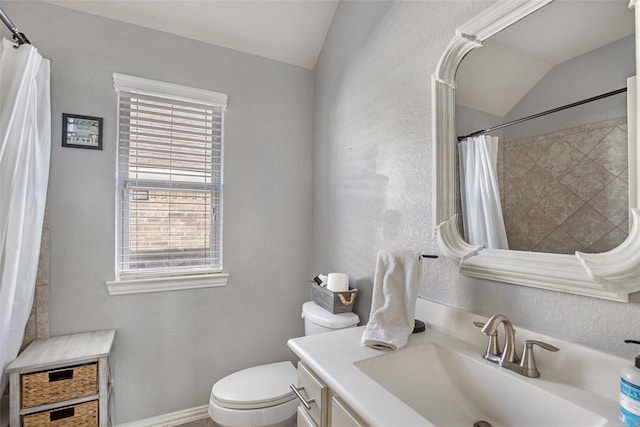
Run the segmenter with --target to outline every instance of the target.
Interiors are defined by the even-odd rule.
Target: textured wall
[[[346,271],[354,277],[354,283],[365,290],[357,308],[361,315],[368,316],[368,302],[377,249],[413,249],[436,254],[438,249],[432,228],[432,153],[430,76],[456,28],[491,3],[477,1],[431,2],[341,2],[315,71],[314,90],[314,209],[312,269],[319,271]],[[631,357],[637,351],[621,342],[625,337],[638,337],[637,326],[640,321],[640,305],[626,304],[463,277],[444,259],[423,261],[423,277],[420,296],[487,316],[501,312],[511,317],[515,324],[560,338],[592,346],[612,353]]]
[[[294,358],[286,346],[287,338],[302,335],[301,304],[308,299],[309,249],[311,222],[311,167],[312,73],[308,70],[225,49],[33,1],[3,1],[2,6],[43,55],[51,59],[53,131],[50,185],[50,335],[116,328],[115,357],[116,424],[123,423],[207,404],[212,384],[224,375],[252,365]],[[225,270],[231,274],[227,287],[133,295],[109,296],[104,282],[114,278],[116,94],[111,79],[115,72],[229,93],[225,135],[225,161],[224,240]],[[103,151],[63,148],[60,141],[62,112],[104,117]]]

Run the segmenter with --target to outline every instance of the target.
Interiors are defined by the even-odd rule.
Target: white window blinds
[[[176,272],[182,274],[187,270],[222,270],[222,210],[223,120],[226,95],[205,91],[201,99],[183,98],[185,91],[192,95],[199,90],[158,82],[114,74],[114,84],[118,90],[119,120],[117,179],[118,194],[117,227],[118,274],[154,272]],[[224,104],[212,102],[210,94],[224,96]]]

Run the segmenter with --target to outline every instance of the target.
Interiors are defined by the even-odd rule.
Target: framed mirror
[[[463,59],[471,52],[489,43],[490,38],[550,4],[551,0],[518,2],[500,1],[460,27],[447,47],[432,78],[434,175],[434,224],[439,245],[445,257],[455,265],[463,275],[619,301],[628,301],[631,293],[640,291],[640,238],[638,200],[638,160],[636,128],[637,114],[634,78],[630,79],[627,94],[628,124],[623,127],[629,133],[628,170],[622,174],[628,178],[628,236],[618,245],[603,252],[591,253],[581,247],[572,254],[525,250],[491,249],[479,244],[468,244],[462,235],[457,206],[459,182],[457,162],[456,87],[456,74]],[[637,23],[638,11],[633,0],[629,5]],[[618,219],[620,227],[627,229],[626,219]]]

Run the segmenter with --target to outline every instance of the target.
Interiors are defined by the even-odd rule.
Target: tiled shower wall
[[[536,137],[499,144],[498,170],[505,223],[510,249],[528,251],[560,253],[571,253],[578,251],[597,253],[613,249],[625,239],[628,233],[628,172],[627,168],[628,146],[626,117],[581,126]]]
[[[42,234],[41,246],[33,306],[25,329],[25,333],[22,347],[24,348],[33,341],[37,339],[45,339],[49,337],[49,204],[47,198]]]

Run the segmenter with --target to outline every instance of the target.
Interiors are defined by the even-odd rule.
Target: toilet
[[[208,412],[212,420],[222,427],[293,427],[296,422],[296,412],[299,402],[289,385],[297,383],[297,370],[291,362],[286,361],[251,367],[231,374],[217,381],[212,388]],[[359,316],[354,313],[333,314],[310,301],[303,304],[302,313],[304,320],[305,336],[358,326]]]

